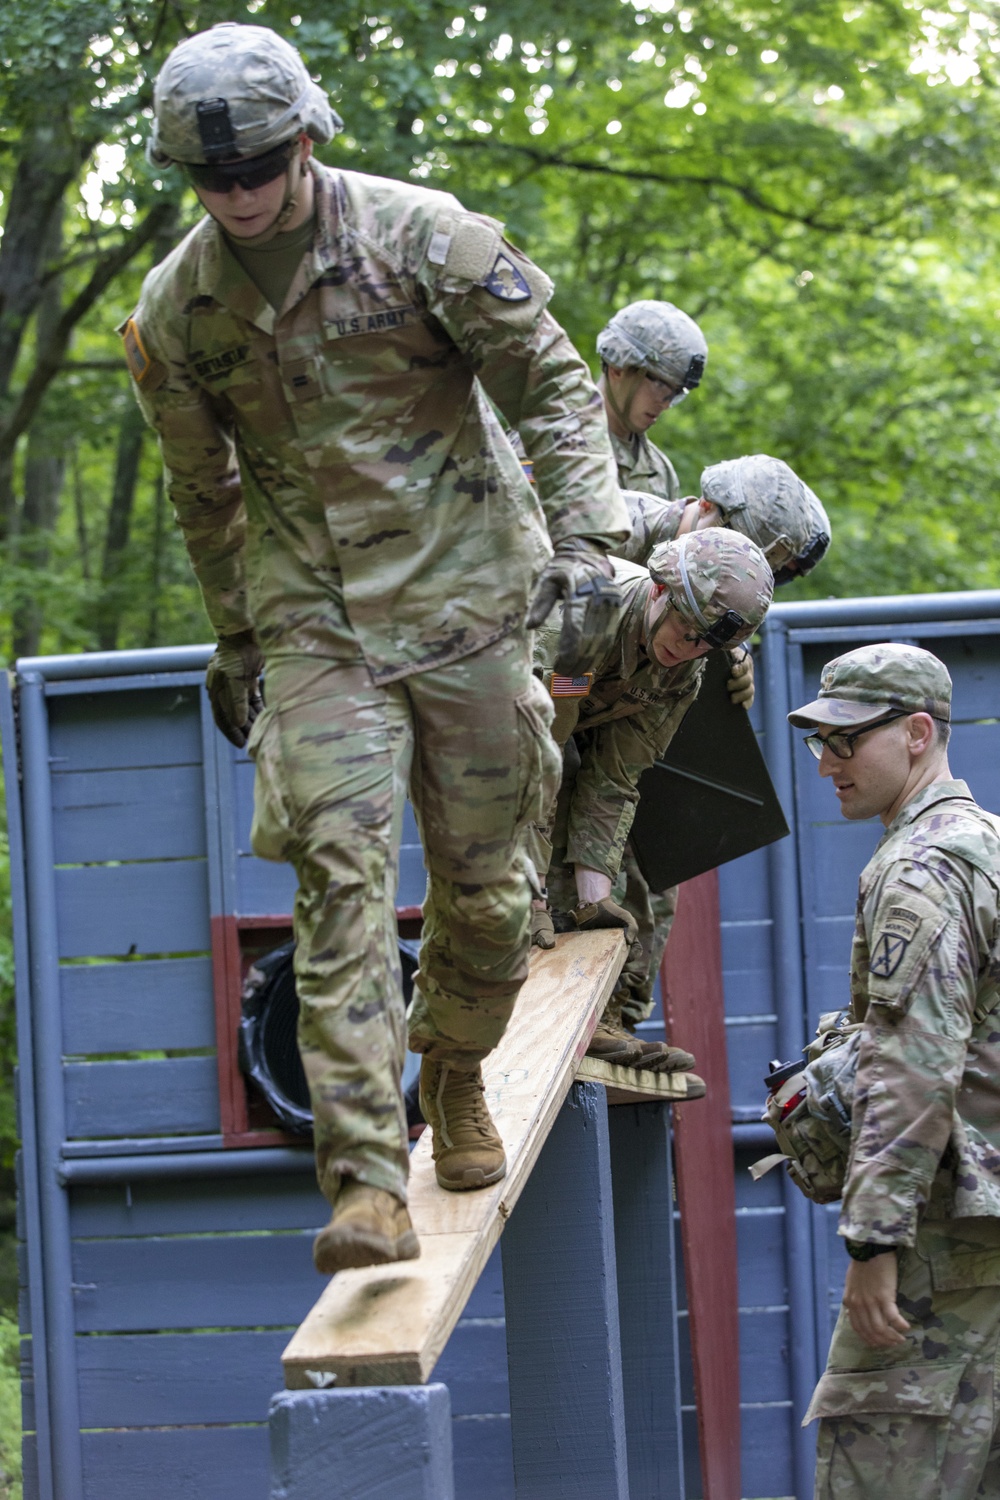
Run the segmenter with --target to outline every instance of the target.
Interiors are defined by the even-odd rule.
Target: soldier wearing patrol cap
[[[886,830],[861,878],[851,965],[850,1021],[861,1025],[848,1162],[838,1229],[850,1255],[844,1297],[827,1364],[805,1419],[819,1419],[816,1500],[881,1500],[898,1495],[918,1500],[963,1500],[1000,1495],[1000,1412],[996,1392],[1000,1335],[1000,820],[977,806],[965,782],[952,779],[947,752],[952,699],[950,675],[939,658],[913,645],[865,645],[826,665],[818,698],[788,716],[793,725],[811,730],[806,740],[850,821],[878,817]]]
[[[553,620],[536,638],[535,662],[556,706],[553,736],[565,747],[563,777],[558,799],[546,823],[531,830],[528,846],[539,873],[547,870],[549,906],[535,903],[535,940],[543,947],[554,944],[554,923],[566,928],[622,926],[632,943],[636,935],[635,917],[612,897],[638,798],[637,786],[642,773],[662,756],[699,691],[707,652],[740,644],[762,624],[772,597],[772,574],[759,547],[731,530],[716,529],[690,534],[654,549],[647,568],[623,561],[614,563],[623,598],[613,638],[584,675],[571,680],[556,670],[557,625]],[[592,1043],[591,1053],[624,1064],[672,1070],[694,1066],[691,1054],[659,1044],[637,1042],[621,1025],[622,988],[614,993]]]
[[[396,944],[394,900],[402,808],[409,787],[430,871],[423,944],[408,1032],[433,1120],[437,1181],[458,1191],[494,1182],[505,1173],[504,1148],[483,1101],[480,1062],[501,1037],[527,970],[532,872],[520,849],[523,829],[547,801],[557,773],[549,699],[532,674],[527,629],[565,599],[560,665],[572,673],[600,648],[620,600],[606,551],[628,533],[599,396],[581,359],[546,309],[553,285],[486,217],[467,213],[450,194],[316,165],[311,145],[329,141],[341,124],[295,50],[268,28],[225,23],[179,44],[156,79],[151,159],[183,167],[208,214],[148,278],[124,339],[141,406],[159,435],[173,504],[219,641],[206,683],[218,727],[257,761],[252,845],[260,856],[293,862],[299,881],[295,918],[300,1050],[312,1097],[319,1182],[333,1211],[313,1250],[320,1271],[419,1254],[406,1209],[407,1135],[399,1083],[406,1042]],[[521,434],[535,466],[537,499],[499,427],[486,395]],[[267,663],[267,708],[262,710],[258,678]]]
[[[819,499],[785,462],[767,455],[752,455],[715,464],[702,471],[700,497],[667,501],[649,493],[622,491],[632,519],[632,535],[618,554],[634,562],[646,563],[656,547],[677,537],[713,527],[725,527],[745,535],[760,546],[774,574],[776,587],[811,569],[824,555],[829,543],[830,525]],[[652,1013],[656,983],[676,911],[677,887],[655,893],[650,890],[628,841],[622,863],[625,887],[621,902],[637,921],[636,946],[617,982],[615,999],[627,1027],[635,1027]],[[748,647],[731,652],[732,675],[728,683],[731,698],[749,710],[754,698],[753,660]]]
[[[621,487],[644,491],[673,502],[679,494],[679,481],[670,459],[646,437],[647,432],[664,410],[680,403],[702,381],[709,349],[699,327],[689,316],[669,302],[642,300],[618,310],[598,336],[597,349],[603,367],[600,382]]]

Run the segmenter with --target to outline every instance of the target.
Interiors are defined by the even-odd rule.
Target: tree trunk
[[[65,467],[64,455],[52,453],[51,440],[42,423],[38,421],[29,434],[24,476],[24,498],[17,549],[17,561],[22,584],[13,619],[13,644],[15,657],[38,655],[44,619],[44,605],[49,593],[37,575],[44,573],[50,562],[52,536],[56,523]]]
[[[101,574],[103,589],[97,615],[97,632],[99,649],[112,650],[117,648],[121,618],[125,605],[125,569],[135,495],[146,425],[139,407],[130,401],[123,417],[119,433],[113,489],[109,508]]]
[[[159,646],[159,613],[164,537],[165,511],[165,486],[162,466],[154,483],[154,520],[150,576],[150,602],[145,645],[150,648]]]

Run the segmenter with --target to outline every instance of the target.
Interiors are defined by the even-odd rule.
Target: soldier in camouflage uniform
[[[597,349],[603,369],[600,382],[621,487],[647,492],[673,502],[679,494],[679,480],[670,459],[645,436],[664,409],[678,404],[701,382],[707,358],[707,344],[696,322],[669,302],[643,300],[619,309],[597,338]]]
[[[319,1182],[334,1211],[314,1250],[321,1271],[419,1254],[406,1209],[407,1135],[399,1083],[406,1043],[393,910],[403,801],[411,791],[430,874],[423,942],[410,1025],[441,1186],[462,1190],[497,1180],[505,1170],[503,1146],[483,1102],[480,1061],[500,1040],[527,969],[531,891],[521,832],[553,792],[559,763],[547,730],[552,706],[532,672],[527,624],[539,624],[558,597],[566,601],[561,651],[565,671],[598,646],[618,597],[606,551],[628,533],[598,394],[569,340],[545,309],[553,287],[542,272],[503,239],[501,225],[465,210],[447,193],[316,165],[311,143],[329,141],[340,124],[293,48],[265,27],[223,24],[179,44],[156,80],[151,160],[183,164],[209,214],[147,279],[124,343],[141,404],[160,437],[169,490],[219,643],[207,680],[218,726],[257,760],[253,846],[262,857],[293,862],[299,879],[295,918],[300,1048],[312,1098]],[[522,433],[538,479],[537,500],[494,417],[485,393]],[[259,714],[258,678],[266,662],[267,708]]]
[[[824,667],[819,698],[788,716],[794,725],[817,731],[807,738],[848,819],[880,818],[886,831],[861,877],[852,959],[850,1020],[863,1023],[839,1232],[852,1258],[826,1368],[805,1420],[820,1419],[816,1500],[969,1500],[1000,1495],[1000,1414],[996,1387],[1000,1350],[1000,820],[978,807],[964,782],[952,779],[947,756],[952,684],[944,664],[928,652],[908,645],[872,645],[850,652]]]
[[[555,702],[554,737],[565,747],[562,784],[549,826],[533,829],[528,845],[538,872],[547,871],[549,909],[536,902],[535,941],[551,947],[554,922],[571,927],[622,926],[633,943],[637,933],[635,916],[612,898],[636,807],[639,777],[664,753],[699,690],[707,651],[737,644],[760,627],[772,595],[772,574],[759,548],[750,539],[720,528],[689,535],[654,549],[647,568],[623,561],[614,563],[624,599],[611,642],[591,663],[592,671],[574,681],[555,671],[558,626],[554,621],[536,637],[535,663]],[[692,1067],[695,1059],[681,1049],[637,1041],[622,1028],[622,1006],[629,989],[617,987],[592,1044],[591,1053],[628,1065],[656,1066],[667,1069]],[[642,952],[631,954],[625,968],[646,972]]]
[[[729,527],[759,544],[774,573],[776,586],[810,570],[822,558],[829,544],[830,525],[819,499],[785,462],[767,455],[752,455],[711,465],[701,473],[701,497],[665,501],[654,495],[626,490],[622,492],[632,519],[632,535],[618,554],[636,563],[645,563],[656,547],[676,537],[711,527]],[[652,1013],[654,990],[676,911],[677,887],[658,893],[650,892],[629,840],[622,863],[624,887],[621,904],[637,919],[637,947],[620,975],[614,999],[627,1026],[634,1029]],[[732,653],[733,674],[728,683],[732,699],[750,710],[754,695],[752,660],[748,647]]]

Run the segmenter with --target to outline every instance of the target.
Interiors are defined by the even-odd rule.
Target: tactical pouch
[[[837,1201],[842,1195],[851,1140],[851,1115],[857,1068],[861,1027],[857,1024],[844,1024],[846,1017],[839,1012],[821,1018],[818,1038],[806,1050],[809,1060],[800,1071],[787,1078],[769,1095],[762,1119],[772,1126],[780,1151],[754,1164],[749,1170],[756,1181],[784,1160],[793,1181],[806,1196],[819,1204]]]

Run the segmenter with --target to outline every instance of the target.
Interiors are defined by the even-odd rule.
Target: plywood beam
[[[488,1103],[504,1141],[508,1162],[507,1178],[490,1189],[456,1194],[439,1189],[434,1177],[429,1130],[423,1134],[411,1157],[410,1212],[422,1246],[419,1261],[341,1272],[332,1279],[282,1355],[287,1388],[294,1389],[423,1383],[428,1379],[521,1192],[577,1073],[590,1039],[625,959],[626,947],[620,930],[561,935],[553,951],[533,951],[530,972],[503,1040],[483,1065]]]

